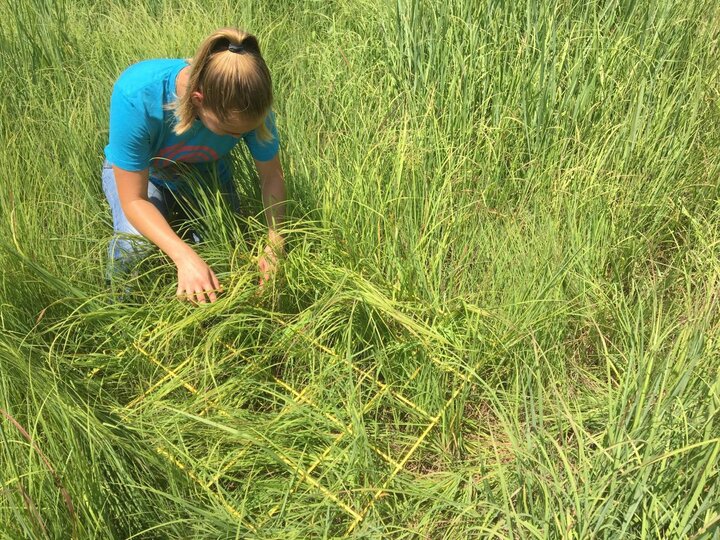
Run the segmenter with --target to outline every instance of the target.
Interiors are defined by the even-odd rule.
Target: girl
[[[109,246],[108,279],[126,270],[147,252],[147,244],[118,236],[123,234],[143,236],[155,244],[175,262],[178,274],[177,296],[193,302],[214,302],[222,287],[212,269],[173,229],[168,221],[171,217],[174,202],[181,193],[180,172],[190,169],[207,179],[212,171],[218,175],[223,195],[237,211],[238,203],[232,181],[229,152],[241,138],[245,141],[254,160],[260,180],[268,228],[268,243],[258,263],[261,275],[261,287],[275,269],[278,256],[283,250],[283,238],[275,231],[284,216],[285,186],[278,154],[279,142],[272,111],[272,90],[270,73],[262,56],[255,36],[234,28],[222,28],[206,38],[191,61],[179,59],[162,59],[141,61],[125,70],[114,85],[110,108],[109,144],[105,148],[105,162],[103,168],[103,189],[112,211],[115,235]]]

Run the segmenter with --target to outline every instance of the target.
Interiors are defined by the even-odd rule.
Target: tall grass
[[[139,4],[53,0],[0,1],[0,96],[0,536],[13,538],[720,538],[720,333],[718,311],[720,272],[720,83],[718,7],[713,1],[445,1],[247,3],[161,0]],[[174,300],[175,268],[158,252],[142,265],[132,296],[118,302],[102,282],[105,250],[113,229],[99,182],[112,82],[126,66],[143,58],[190,56],[203,36],[222,25],[238,25],[257,33],[273,74],[288,191],[287,255],[274,282],[258,295],[255,257],[263,245],[262,202],[250,159],[241,148],[234,157],[246,214],[237,220],[209,191],[198,194],[204,212],[202,253],[227,289],[216,304],[194,308]]]

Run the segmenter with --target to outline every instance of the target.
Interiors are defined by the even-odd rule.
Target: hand
[[[277,256],[271,246],[269,245],[265,247],[264,254],[260,256],[258,260],[258,268],[261,275],[259,284],[261,290],[274,274],[277,268],[277,263],[278,261]]]
[[[259,284],[259,288],[262,289],[275,273],[278,265],[278,257],[283,255],[284,249],[284,241],[282,237],[271,229],[269,236],[268,243],[264,249],[263,253],[258,260],[258,268],[261,275]]]
[[[185,299],[193,303],[207,303],[206,296],[211,303],[217,301],[217,293],[223,290],[221,285],[211,268],[196,254],[196,253],[192,252],[177,263],[178,273],[178,280],[177,297],[180,299]]]

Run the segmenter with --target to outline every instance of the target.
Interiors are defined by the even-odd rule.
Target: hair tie
[[[227,50],[231,51],[231,52],[239,54],[245,51],[245,48],[240,44],[232,44],[232,43],[228,45],[228,49]]]

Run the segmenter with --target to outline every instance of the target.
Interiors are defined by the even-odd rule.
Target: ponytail
[[[263,120],[257,129],[258,137],[266,142],[272,138],[264,120],[270,110],[273,100],[271,78],[269,70],[261,54],[257,38],[253,35],[234,28],[223,28],[216,31],[203,41],[191,61],[187,88],[182,97],[168,106],[174,111],[177,121],[173,131],[179,136],[189,130],[195,120],[196,112],[191,97],[193,92],[200,91],[204,95],[203,104],[219,118],[238,116],[250,119]]]

